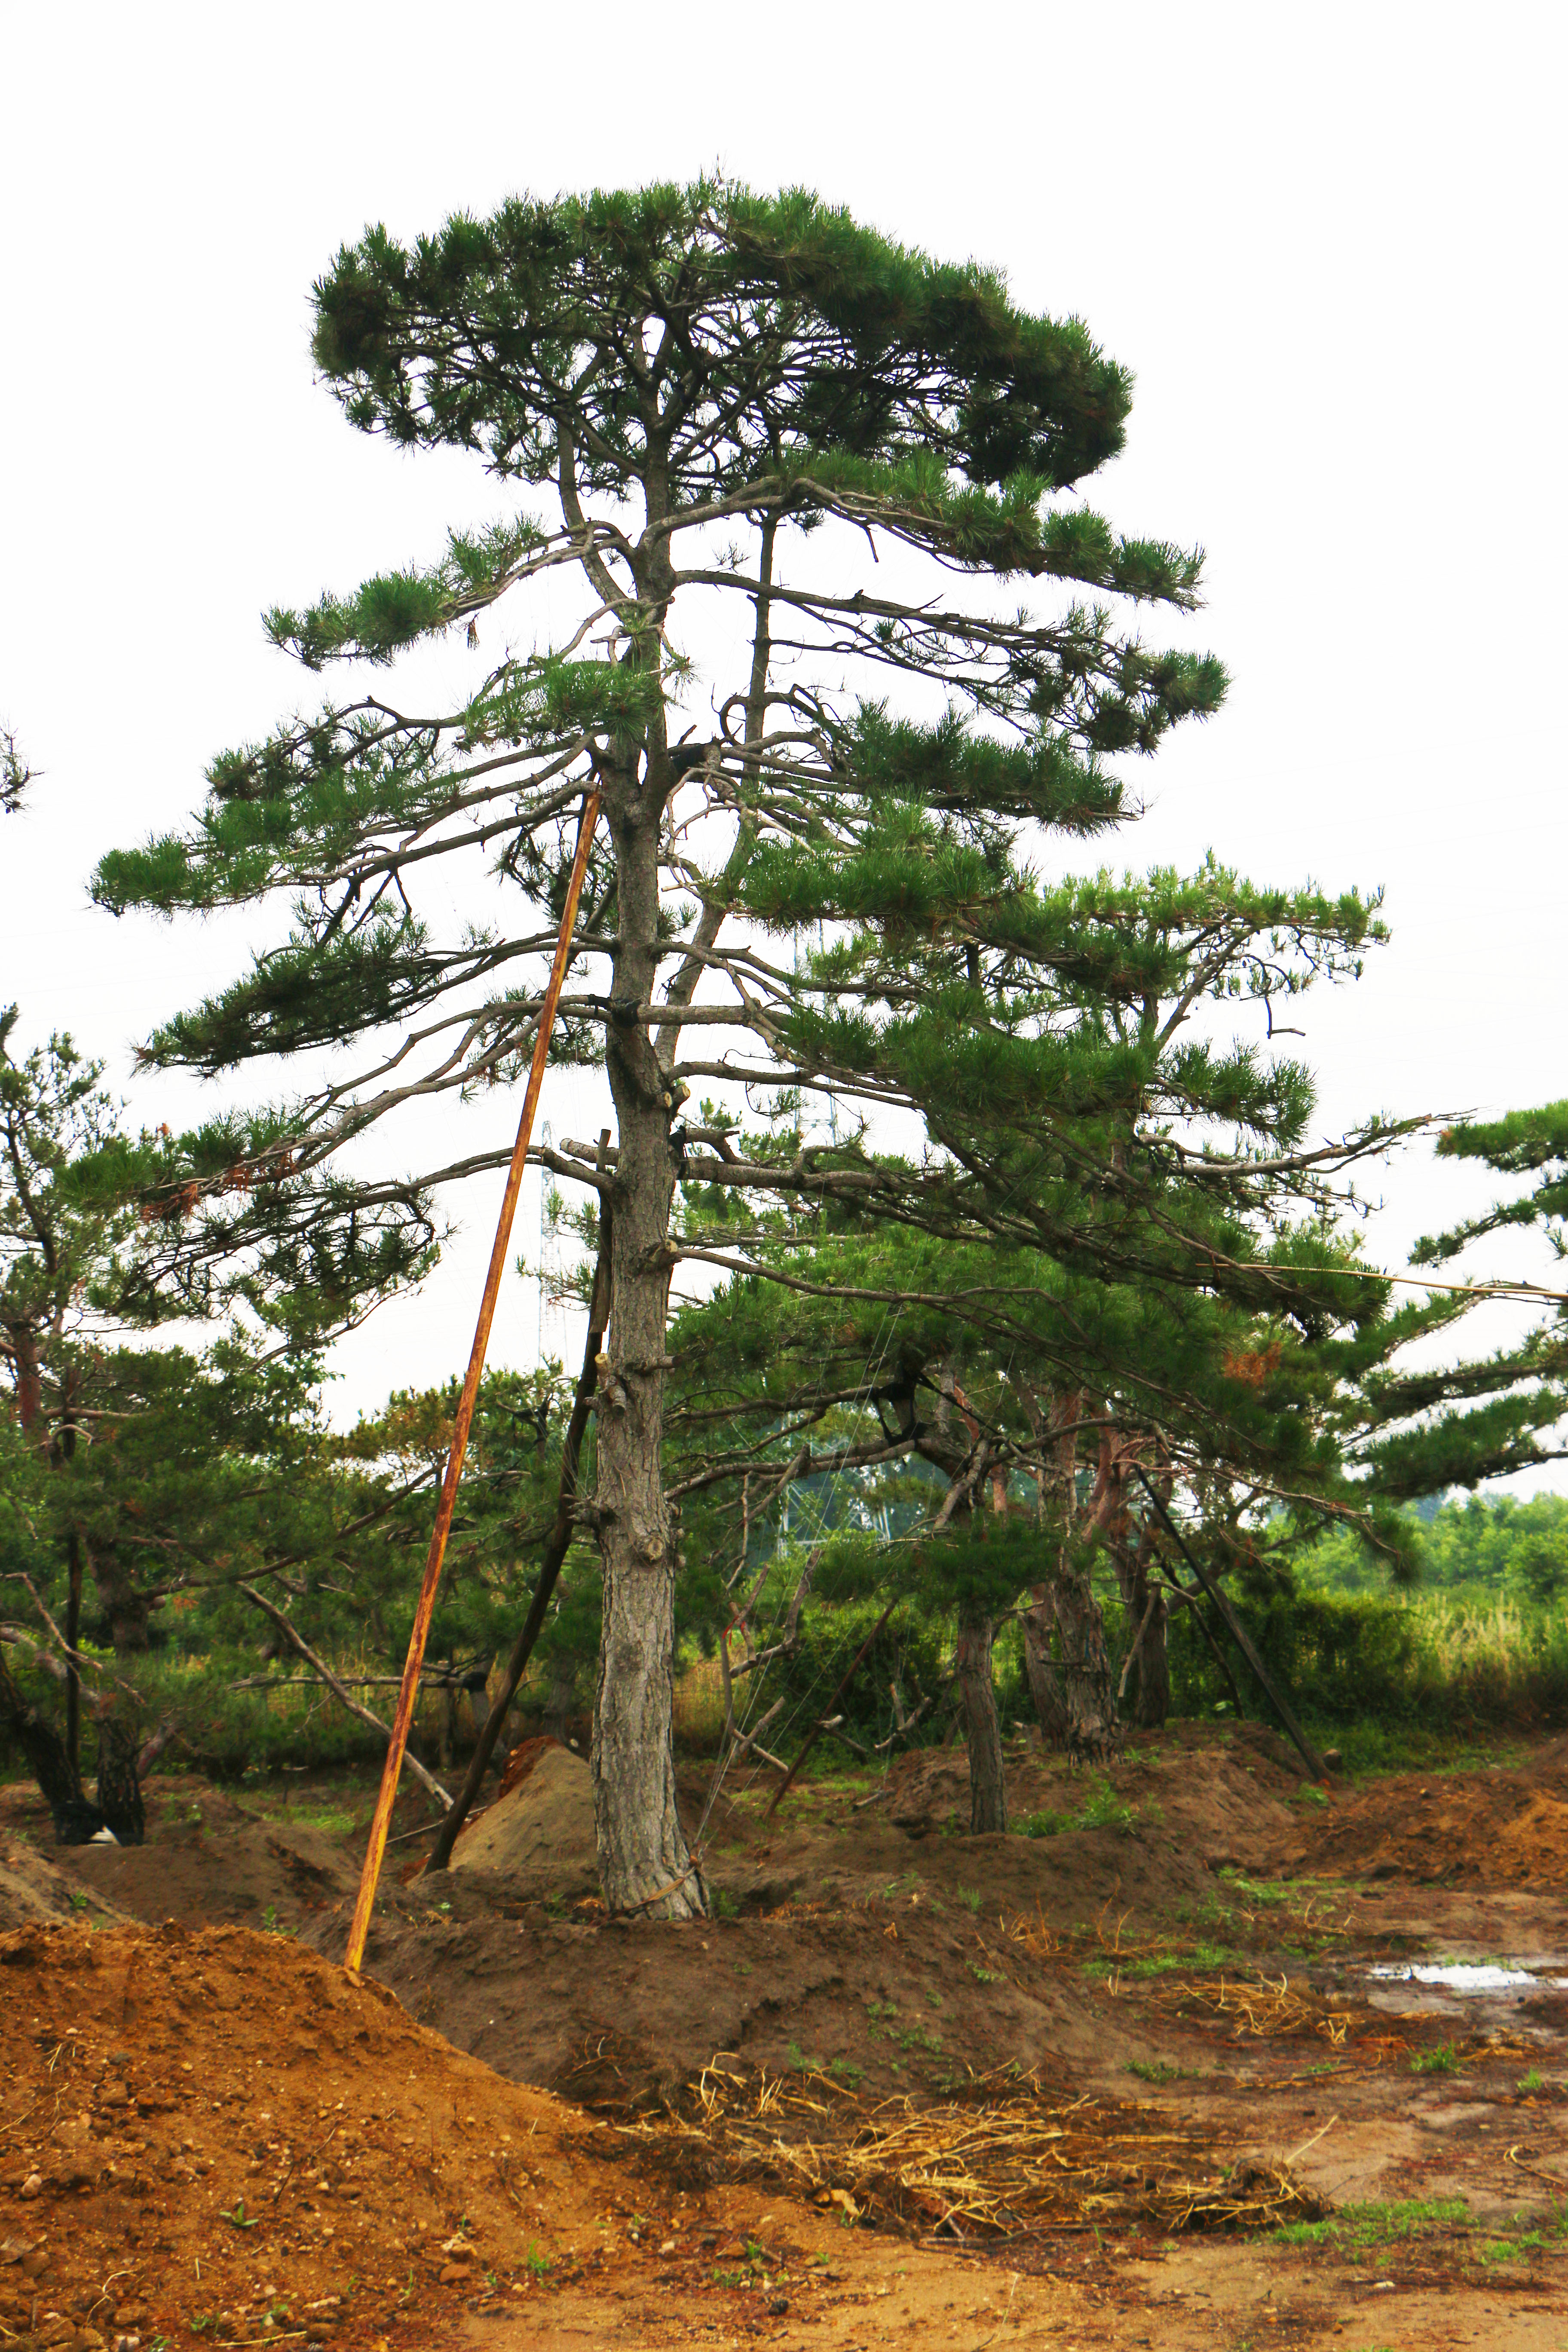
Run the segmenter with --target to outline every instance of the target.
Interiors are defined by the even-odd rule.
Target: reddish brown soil
[[[1469,1887],[1493,1886],[1540,1889],[1568,1887],[1568,1740],[1558,1739],[1538,1749],[1522,1765],[1459,1772],[1387,1776],[1331,1794],[1331,1804],[1315,1817],[1303,1811],[1290,1834],[1270,1843],[1269,1866],[1289,1876],[1386,1879]]]
[[[289,1939],[235,1930],[27,1928],[0,1938],[0,2038],[9,2072],[0,2194],[6,2266],[0,2273],[0,2319],[14,2336],[61,2316],[104,2336],[127,2331],[183,2340],[205,2319],[226,2339],[262,2333],[267,2314],[297,2335],[347,2342],[412,2341],[407,2326],[479,2297],[508,2306],[539,2291],[538,2273],[579,2276],[597,2257],[601,2225],[623,2189],[622,2174],[593,2159],[587,2119],[545,2096],[514,2085],[416,2026],[381,1987],[356,1981]]]
[[[926,1751],[887,1780],[810,1784],[764,1824],[761,1790],[721,1804],[706,1834],[707,1870],[729,1916],[682,1927],[610,1925],[595,1902],[568,1759],[538,1776],[528,1866],[384,1884],[366,1964],[414,2011],[337,1969],[363,1842],[267,1821],[190,1781],[156,1784],[146,1847],[37,1854],[23,1836],[48,1831],[13,1793],[0,1803],[0,1901],[117,1903],[148,1919],[264,1919],[292,1935],[32,1927],[0,1941],[0,2054],[21,2087],[0,2110],[0,2332],[54,2311],[50,2342],[90,2344],[112,2301],[146,2311],[114,2326],[175,2346],[268,2340],[418,2347],[779,2343],[785,2347],[1037,2345],[1432,2347],[1455,2341],[1541,2352],[1568,2344],[1561,2237],[1506,2259],[1484,2254],[1485,2234],[1550,2209],[1568,2174],[1568,1997],[1482,2006],[1368,1993],[1367,1960],[1440,1952],[1542,1955],[1568,1951],[1568,1916],[1536,1859],[1560,1860],[1544,1810],[1565,1796],[1561,1745],[1516,1771],[1375,1781],[1311,1796],[1267,1733],[1177,1727],[1087,1780],[1020,1750],[1008,1769],[1013,1816],[1110,1814],[1106,1826],[972,1840],[963,1756]],[[968,2072],[1019,2059],[1058,2090],[1137,2101],[1206,2137],[1215,2163],[1293,2157],[1300,2179],[1334,2201],[1462,2197],[1475,2226],[1363,2249],[1153,2240],[1132,2231],[1038,2231],[975,2256],[840,2229],[760,2176],[748,2188],[673,2158],[640,2170],[616,2120],[649,2113],[718,2053],[805,2084],[842,2134],[880,2099],[951,2100]],[[596,2124],[530,2086],[558,2086],[606,2119]],[[416,1793],[399,1807],[399,1831],[427,1817]],[[705,1789],[693,1772],[682,1801],[695,1825]]]

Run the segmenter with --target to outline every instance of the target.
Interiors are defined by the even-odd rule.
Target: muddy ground
[[[1538,1742],[1509,1766],[1310,1787],[1259,1727],[1171,1727],[1107,1774],[1078,1775],[1023,1747],[1009,1760],[1010,1835],[970,1838],[963,1752],[922,1751],[888,1773],[810,1782],[766,1819],[769,1782],[721,1795],[701,1832],[716,1917],[682,1927],[608,1923],[595,1898],[585,1766],[562,1748],[534,1748],[439,1879],[416,1876],[428,1801],[403,1798],[361,1987],[339,1970],[370,1792],[302,1780],[226,1793],[176,1775],[151,1784],[147,1845],[57,1852],[30,1791],[0,1790],[0,2026],[26,2095],[0,2114],[0,2340],[219,2342],[907,2345],[1320,2346],[1568,2345],[1568,1743]],[[1440,1959],[1514,1960],[1522,1981],[1478,1994],[1385,1973]],[[709,1796],[705,1768],[683,1773],[682,1802],[695,1833]],[[530,2137],[529,2191],[497,2158]]]

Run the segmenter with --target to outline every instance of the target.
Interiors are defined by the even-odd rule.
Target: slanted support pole
[[[403,1759],[410,1728],[455,1504],[521,1188],[591,844],[599,812],[599,794],[595,789],[586,797],[553,961],[541,1013],[529,1079],[437,1508],[344,1960],[350,1972],[357,1972],[362,1963]]]

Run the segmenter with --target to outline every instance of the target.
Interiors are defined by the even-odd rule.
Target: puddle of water
[[[1558,1989],[1568,1983],[1568,1979],[1539,1973],[1516,1962],[1445,1962],[1441,1963],[1379,1963],[1369,1966],[1367,1975],[1376,1980],[1423,1984],[1440,1988],[1460,1996],[1479,1997],[1530,1989]]]
[[[1540,1954],[1527,1963],[1517,1958],[1482,1961],[1378,1962],[1364,1968],[1373,2005],[1395,2014],[1429,2013],[1455,2017],[1506,2011],[1530,1995],[1568,1989],[1568,1977],[1553,1972],[1564,1966],[1561,1954]]]

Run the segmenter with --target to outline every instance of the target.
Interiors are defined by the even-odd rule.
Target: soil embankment
[[[1551,1981],[1567,1943],[1552,1809],[1565,1801],[1561,1742],[1509,1769],[1307,1788],[1279,1744],[1257,1727],[1173,1727],[1107,1774],[1076,1775],[1021,1747],[1008,1759],[1014,1835],[969,1838],[963,1755],[924,1750],[887,1774],[807,1784],[768,1821],[765,1787],[724,1792],[701,1830],[717,1916],[679,1926],[608,1923],[595,1899],[585,1766],[550,1743],[531,1743],[443,1877],[415,1876],[426,1802],[405,1796],[362,1982],[337,1966],[362,1853],[365,1790],[231,1796],[174,1775],[152,1786],[146,1845],[58,1852],[28,1791],[0,1796],[0,2030],[13,2097],[0,2118],[0,2329],[29,2347],[267,2343],[423,2347],[776,2342],[786,2348],[1043,2342],[1426,2347],[1447,2335],[1510,2352],[1567,2342],[1568,1994]],[[1369,1966],[1436,1954],[1534,1957],[1542,1980],[1486,2004],[1368,1977]],[[688,1774],[681,1801],[694,1835],[708,1811],[706,1775]]]

